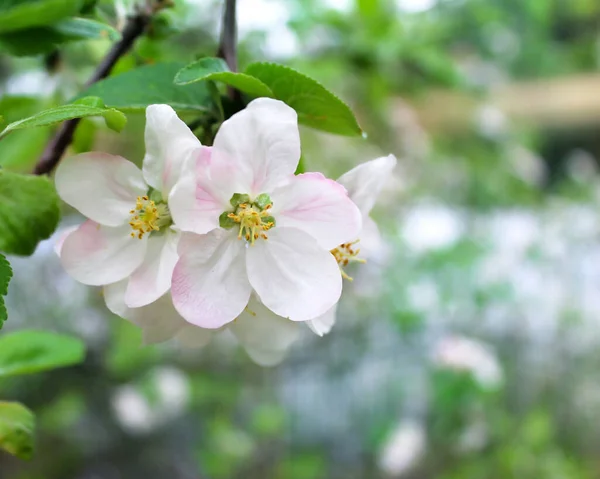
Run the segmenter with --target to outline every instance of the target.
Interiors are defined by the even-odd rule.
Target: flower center
[[[244,239],[252,245],[258,238],[268,239],[266,232],[275,226],[275,221],[270,212],[272,205],[269,195],[263,193],[257,197],[254,201],[251,201],[249,195],[245,194],[235,193],[231,198],[230,203],[233,207],[233,211],[226,211],[220,215],[219,220],[220,226],[226,229],[230,229],[234,227],[238,227],[238,239]]]
[[[135,208],[130,211],[131,217],[129,224],[132,228],[131,237],[142,239],[145,233],[159,232],[163,228],[172,224],[172,221],[168,205],[159,199],[155,200],[151,200],[148,196],[137,197]]]
[[[352,242],[342,244],[330,251],[337,261],[343,278],[351,281],[354,279],[345,272],[343,268],[354,262],[357,263],[366,263],[366,259],[358,258],[360,252],[360,248],[355,249],[355,245],[361,241],[358,239]]]

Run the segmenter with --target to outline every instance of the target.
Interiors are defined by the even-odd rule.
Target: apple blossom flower
[[[359,209],[362,215],[362,229],[358,235],[350,241],[339,245],[331,251],[339,265],[342,276],[348,280],[353,280],[343,269],[353,262],[363,262],[382,249],[382,239],[377,225],[369,215],[385,183],[389,178],[397,162],[395,155],[387,155],[361,164],[341,176],[337,181],[347,189],[349,196]],[[328,333],[335,323],[337,308],[337,303],[322,315],[306,323],[311,330],[320,336]]]
[[[140,307],[154,302],[170,289],[172,271],[178,258],[177,249],[179,233],[172,228],[170,197],[174,186],[205,148],[168,105],[150,105],[146,111],[147,121],[145,133],[146,150],[142,172],[132,163],[119,156],[95,152],[80,154],[63,160],[56,171],[55,182],[60,197],[89,219],[65,237],[58,249],[62,265],[73,278],[87,285],[105,285],[125,281],[124,301],[128,307]]]
[[[181,180],[172,193],[173,217],[176,224],[183,231],[178,250],[180,258],[173,272],[172,295],[174,306],[188,322],[208,329],[217,329],[227,324],[243,313],[253,292],[265,307],[277,315],[295,321],[307,321],[324,314],[338,301],[343,287],[338,265],[330,250],[356,237],[361,227],[361,212],[348,196],[344,187],[318,173],[308,173],[294,176],[300,156],[300,140],[295,111],[284,103],[273,99],[260,98],[253,101],[243,110],[224,122],[216,135],[210,157],[202,160],[198,177]]]

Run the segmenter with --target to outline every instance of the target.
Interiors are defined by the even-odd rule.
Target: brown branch
[[[237,72],[237,32],[236,9],[236,0],[225,0],[222,24],[222,28],[219,46],[217,53],[217,57],[224,59],[228,66],[231,72]],[[238,90],[228,85],[227,90],[228,96],[235,105],[241,103],[241,95]]]
[[[86,87],[108,76],[118,60],[130,50],[136,39],[142,35],[149,24],[153,15],[159,8],[155,7],[153,8],[139,9],[134,15],[130,16],[122,32],[121,40],[114,44],[90,78],[86,83]],[[81,119],[72,119],[64,122],[46,147],[34,170],[34,174],[40,175],[45,174],[49,174],[58,163],[63,154],[71,142],[76,128]]]
[[[225,4],[223,16],[222,30],[220,40],[217,56],[224,59],[232,72],[237,72],[237,34],[236,11],[236,0],[225,0]]]

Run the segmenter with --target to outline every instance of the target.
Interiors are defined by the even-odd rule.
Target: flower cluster
[[[218,331],[229,328],[256,362],[266,365],[278,363],[299,334],[298,323],[305,322],[318,336],[329,332],[335,320],[335,310],[342,291],[343,277],[351,280],[344,268],[351,262],[363,261],[380,241],[376,224],[368,217],[375,199],[397,161],[391,155],[361,165],[342,176],[337,182],[317,173],[295,174],[300,157],[300,141],[295,111],[280,101],[260,97],[222,124],[211,147],[204,146],[168,105],[151,105],[146,110],[145,153],[142,171],[122,157],[99,153],[85,153],[65,159],[56,171],[56,186],[61,198],[89,219],[63,237],[56,248],[65,270],[79,282],[103,287],[107,308],[141,327],[147,344],[175,338],[188,346],[202,346]]]

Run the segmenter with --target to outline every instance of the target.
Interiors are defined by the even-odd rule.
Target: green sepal
[[[155,203],[156,204],[163,203],[163,198],[161,192],[155,189],[151,189],[148,194],[149,199]]]
[[[248,194],[234,193],[230,200],[230,203],[235,210],[240,204],[248,203],[250,202],[250,198]]]
[[[275,218],[272,216],[267,216],[262,218],[263,223],[273,223],[273,226],[277,225],[276,224]]]
[[[271,199],[269,195],[265,193],[263,193],[258,196],[254,202],[254,205],[258,206],[261,210],[264,210],[267,205],[271,204]]]
[[[236,222],[231,218],[228,215],[231,213],[226,211],[222,213],[219,217],[219,226],[225,229],[231,229],[236,226]]]

